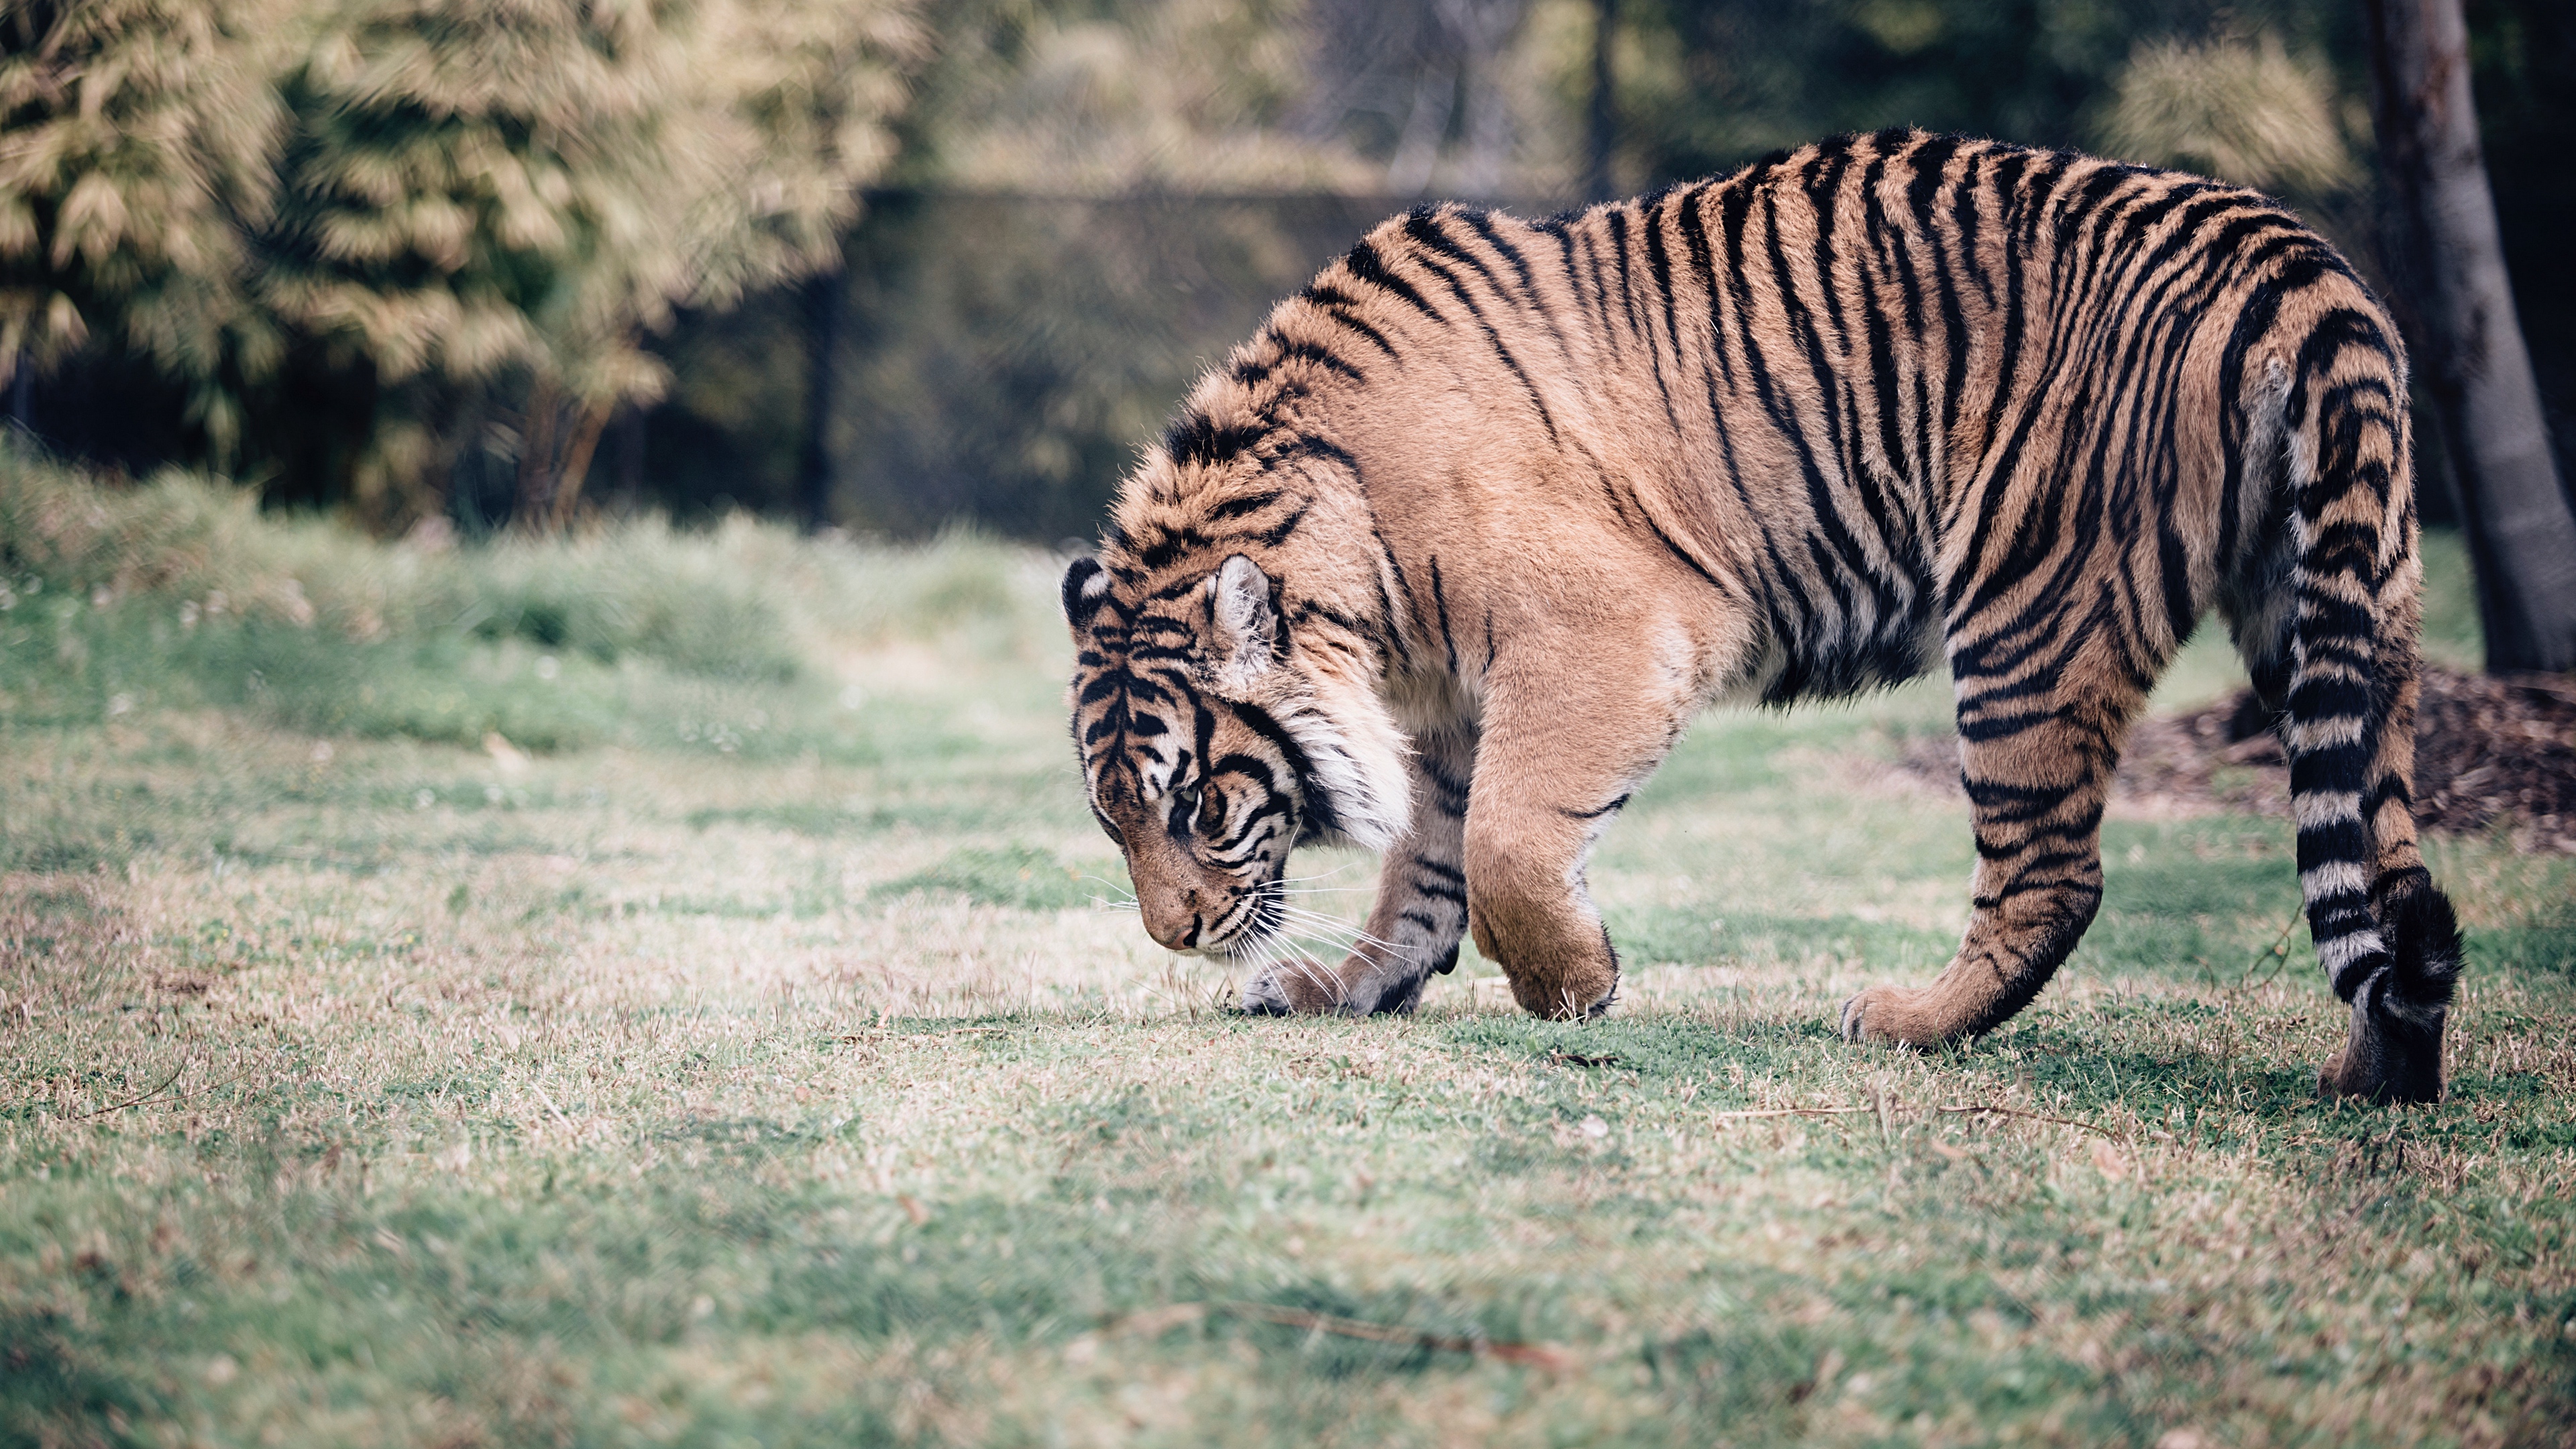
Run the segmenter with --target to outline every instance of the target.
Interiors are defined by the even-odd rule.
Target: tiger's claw
[[[1261,1016],[1283,1016],[1295,1014],[1296,1008],[1281,988],[1273,971],[1265,971],[1246,984],[1234,1009],[1239,1014]]]

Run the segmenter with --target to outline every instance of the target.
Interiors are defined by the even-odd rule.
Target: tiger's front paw
[[[1921,1048],[1940,1046],[1951,1039],[1928,1008],[1926,991],[1894,986],[1878,986],[1867,989],[1846,1001],[1841,1009],[1839,1031],[1843,1040],[1849,1043],[1881,1042]]]
[[[1236,1010],[1253,1015],[1319,1014],[1341,1008],[1343,994],[1339,978],[1328,968],[1310,960],[1292,958],[1267,966],[1244,987]]]
[[[1265,971],[1245,985],[1234,1009],[1243,1015],[1280,1016],[1295,1014],[1296,1009],[1278,983],[1273,971]]]
[[[1368,961],[1346,962],[1339,976],[1345,984],[1343,997],[1335,1009],[1346,1015],[1410,1015],[1417,1009],[1429,972],[1398,962],[1382,967]]]
[[[1417,1007],[1427,972],[1353,958],[1336,970],[1309,960],[1294,959],[1269,966],[1245,987],[1237,1010],[1247,1014],[1276,1015],[1337,1013],[1346,1015],[1409,1014]]]

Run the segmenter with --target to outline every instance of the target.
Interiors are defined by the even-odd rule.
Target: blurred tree
[[[1418,194],[1430,188],[1444,149],[1454,152],[1455,191],[1490,196],[1501,188],[1516,129],[1504,66],[1529,11],[1528,0],[1314,0],[1305,19],[1311,36],[1309,91],[1301,108],[1306,128],[1319,135],[1339,135],[1360,115],[1400,121],[1386,163],[1385,190],[1396,195]]]
[[[879,194],[850,242],[831,391],[817,411],[827,421],[831,521],[855,529],[921,537],[961,518],[1044,543],[1093,531],[1109,492],[1202,369],[1246,336],[1274,304],[1391,208],[1385,197],[1045,197]],[[691,317],[665,345],[675,379],[671,397],[647,418],[650,501],[687,516],[730,505],[785,510],[801,475],[795,438],[774,425],[812,393],[797,338],[802,289],[771,294],[730,312]]]
[[[2562,483],[2576,482],[2576,269],[2564,264],[2569,237],[2576,234],[2576,168],[2568,165],[2568,139],[2576,136],[2576,7],[2565,0],[2475,0],[2467,7],[2481,142],[2522,327],[2552,426]]]
[[[2351,19],[2325,0],[2000,0],[1991,3],[1943,3],[1939,0],[1629,0],[1621,6],[1619,89],[1623,142],[1638,170],[1656,180],[1720,172],[1764,151],[1839,132],[1908,124],[2050,146],[2077,146],[2096,141],[2118,81],[2160,47],[2218,36],[2275,36],[2288,55],[2333,56],[2344,50]],[[2264,41],[2213,58],[2261,63]],[[2284,63],[2270,75],[2284,79],[2300,65]]]
[[[140,355],[170,374],[196,382],[192,411],[220,452],[238,438],[239,417],[213,380],[230,368],[273,364],[277,337],[248,306],[241,287],[253,236],[269,222],[275,191],[273,162],[288,120],[268,83],[276,62],[292,42],[292,10],[274,0],[218,5],[201,0],[40,0],[0,8],[0,382],[11,382],[23,422],[32,372],[56,366],[87,342]]]
[[[58,444],[142,466],[170,455],[225,462],[281,500],[362,506],[386,528],[426,510],[541,524],[573,508],[585,451],[624,498],[694,516],[733,505],[913,533],[961,515],[1048,540],[1081,529],[1187,383],[1331,252],[1418,193],[1477,194],[1534,209],[1716,172],[1816,135],[1910,123],[2173,163],[2274,189],[2348,244],[2370,237],[2372,167],[2357,165],[2370,68],[2362,7],[2312,0],[683,0],[679,0],[0,0],[0,374],[0,402]],[[2474,59],[2503,231],[2546,404],[2576,418],[2576,271],[2557,264],[2576,204],[2562,149],[2576,108],[2576,11],[2563,0],[2470,0]]]
[[[456,484],[499,471],[510,479],[503,509],[529,527],[557,527],[568,517],[599,435],[616,406],[657,397],[668,379],[642,343],[682,305],[716,305],[831,263],[863,184],[893,159],[888,126],[924,44],[910,0],[591,0],[351,0],[272,13],[210,0],[127,0],[11,14],[28,49],[2,69],[0,265],[6,265],[5,340],[56,361],[83,330],[82,305],[194,389],[206,453],[217,464],[276,474],[286,497],[346,498],[388,528],[446,507]],[[358,419],[345,448],[313,448],[331,417]]]
[[[284,86],[302,126],[288,155],[282,212],[261,284],[265,301],[345,370],[370,370],[382,387],[374,446],[352,482],[360,509],[389,523],[437,509],[463,449],[506,454],[514,479],[511,514],[527,526],[559,526],[569,515],[599,436],[616,406],[658,398],[667,375],[641,345],[681,305],[717,305],[831,262],[862,183],[892,158],[883,118],[901,103],[901,73],[920,41],[900,4],[552,5],[516,0],[366,0],[339,10]]]
[[[906,130],[908,150],[899,181],[942,190],[1063,197],[1181,191],[1342,192],[1377,189],[1369,167],[1351,150],[1285,124],[1305,74],[1296,0],[954,0],[941,11],[937,52]]]
[[[1485,196],[1564,195],[1579,164],[1581,133],[1562,124],[1566,100],[1588,80],[1590,0],[956,0],[940,9],[938,54],[906,126],[908,152],[897,182],[927,189],[1091,197],[1159,192],[1413,196],[1428,191]]]
[[[1617,41],[1617,0],[1595,0],[1590,53],[1591,70],[1589,90],[1586,99],[1586,131],[1582,194],[1587,201],[1610,200],[1615,190],[1612,168],[1617,135],[1615,62]]]
[[[2472,96],[2467,29],[2459,0],[2369,0],[2378,134],[2392,205],[2388,257],[2403,278],[2401,311],[2412,323],[2415,360],[2451,455],[2475,562],[2488,668],[2493,672],[2576,669],[2576,523],[2557,469],[2504,261]]]
[[[2328,67],[2313,57],[2292,55],[2272,32],[2250,37],[2229,29],[2195,41],[2172,36],[2140,44],[2112,82],[2108,108],[2092,131],[2096,150],[2122,159],[2187,170],[2257,188],[2314,197],[2352,189],[2363,179],[2338,112],[2335,80]]]

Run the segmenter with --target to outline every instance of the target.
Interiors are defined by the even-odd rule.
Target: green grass
[[[1473,952],[1409,1021],[1251,1021],[1223,1015],[1224,971],[1167,957],[1111,909],[1122,868],[1083,810],[1059,711],[1066,660],[1046,560],[961,538],[922,552],[656,530],[424,556],[265,519],[171,479],[98,502],[111,542],[0,538],[15,601],[0,629],[0,1444],[1437,1443],[2503,1444],[2562,1441],[2576,1422],[2576,866],[2485,839],[2436,841],[2434,864],[2473,927],[2445,1104],[2389,1112],[2319,1105],[2311,1081],[2341,1027],[2300,932],[2269,953],[2297,898],[2285,823],[2219,814],[2108,823],[2109,898],[2076,960],[2021,1019],[1970,1049],[1929,1057],[1842,1047],[1827,1030],[1835,1002],[1863,984],[1936,972],[1965,920],[1964,807],[1873,762],[1944,713],[1937,682],[1838,709],[1709,718],[1609,836],[1591,875],[1630,966],[1619,1013],[1588,1026],[1527,1019]],[[295,576],[316,618],[207,616],[187,518],[216,518],[235,598]],[[643,605],[565,607],[554,638],[418,600],[655,596],[670,588],[668,628]],[[87,506],[71,480],[21,472],[1,509]],[[2190,651],[2166,703],[2226,687],[2223,646]],[[348,599],[379,599],[380,632],[350,631]],[[1391,1341],[1315,1331],[1329,1320],[1402,1331]],[[2434,650],[2475,650],[2455,607]],[[1539,1362],[1458,1346],[1540,1345]]]

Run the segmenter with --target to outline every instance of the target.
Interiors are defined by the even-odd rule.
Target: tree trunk
[[[829,433],[836,394],[840,320],[843,303],[843,272],[837,267],[810,278],[804,285],[804,305],[808,356],[807,395],[797,485],[796,505],[801,522],[807,531],[819,531],[831,523],[832,480]]]
[[[1416,196],[1429,188],[1441,143],[1447,129],[1459,81],[1455,67],[1442,58],[1429,64],[1416,80],[1413,104],[1388,165],[1386,188],[1396,196]]]
[[[2473,555],[2489,672],[2576,669],[2576,520],[2560,481],[2510,289],[2471,94],[2467,35],[2461,0],[2368,0],[2378,141],[2392,202],[2386,259],[2399,288],[2401,318],[2411,316],[2415,362],[2452,458]]]
[[[548,378],[536,381],[520,418],[516,492],[512,512],[513,524],[524,532],[549,532],[553,515],[553,495],[558,482],[558,442],[565,403],[560,389]]]
[[[1592,201],[1610,200],[1614,183],[1611,171],[1616,128],[1613,58],[1617,0],[1594,0],[1594,31],[1586,141],[1585,198]]]
[[[598,442],[610,419],[613,410],[610,404],[602,402],[585,405],[577,414],[557,472],[548,520],[549,531],[559,533],[568,528],[573,520]]]
[[[523,415],[514,521],[517,527],[529,533],[554,534],[563,532],[572,523],[596,446],[614,409],[608,402],[584,402],[569,396],[551,379],[537,381]]]

